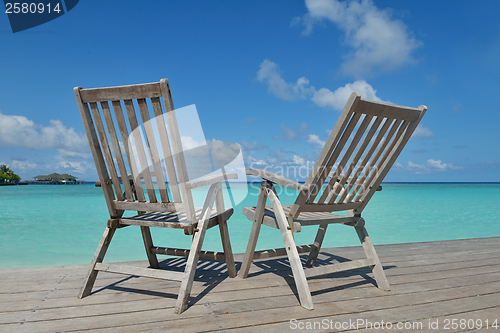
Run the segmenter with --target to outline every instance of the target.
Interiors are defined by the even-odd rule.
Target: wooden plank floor
[[[236,332],[297,332],[346,331],[379,332],[391,322],[393,332],[440,332],[470,331],[500,332],[500,238],[492,238],[386,245],[376,247],[393,290],[388,292],[377,289],[369,269],[361,269],[310,279],[309,283],[315,307],[313,311],[304,310],[299,304],[287,260],[283,257],[254,263],[247,279],[227,279],[224,262],[202,261],[196,275],[188,310],[180,315],[173,314],[179,283],[105,273],[100,272],[92,295],[83,299],[76,297],[88,266],[69,266],[0,270],[0,332],[60,332],[71,331],[114,332],[144,331],[171,332],[196,332],[213,331]],[[325,249],[318,260],[318,264],[361,258],[363,254],[361,247]],[[162,261],[181,270],[185,259],[171,258]],[[486,320],[490,326],[496,319],[499,327],[486,329]],[[242,255],[236,255],[236,261],[241,260]],[[481,322],[484,329],[476,329]]]

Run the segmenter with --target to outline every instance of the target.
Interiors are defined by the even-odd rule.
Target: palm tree
[[[20,177],[16,174],[8,167],[4,164],[0,165],[0,182],[5,182],[7,181],[16,183],[20,181],[21,177]]]

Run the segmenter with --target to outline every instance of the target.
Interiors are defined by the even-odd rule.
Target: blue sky
[[[0,28],[2,72],[0,82],[0,164],[7,164],[24,179],[53,172],[69,173],[88,181],[97,180],[96,174],[72,90],[73,86],[94,87],[153,82],[169,78],[175,107],[196,105],[206,139],[238,143],[242,146],[247,167],[276,169],[287,166],[301,166],[314,161],[334,124],[349,93],[356,90],[364,97],[414,107],[425,104],[428,110],[419,128],[385,181],[500,181],[500,83],[500,0],[466,1],[225,1],[81,1],[67,14],[40,26],[13,34],[6,14],[0,14]]]

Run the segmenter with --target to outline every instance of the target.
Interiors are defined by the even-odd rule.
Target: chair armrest
[[[250,175],[257,176],[263,179],[279,185],[299,191],[301,191],[307,188],[305,185],[299,183],[286,178],[275,174],[268,171],[256,169],[247,169],[245,174]]]
[[[382,190],[382,186],[380,185],[379,185],[376,190],[376,191],[380,191]],[[363,183],[358,180],[356,180],[355,184],[358,185],[362,184]],[[330,179],[331,178],[335,175],[334,174],[332,171],[329,175]],[[353,177],[349,177],[347,181],[350,182],[352,178]],[[336,181],[338,182],[340,179],[337,177]]]
[[[199,187],[211,185],[215,183],[223,181],[227,179],[238,179],[238,175],[233,173],[230,173],[226,174],[218,174],[200,178],[193,180],[187,182],[186,185],[189,189],[194,189]]]
[[[102,186],[100,181],[96,181],[98,182],[95,182],[95,187],[100,187]],[[128,176],[127,174],[127,177],[129,181],[133,179],[133,177],[130,173]],[[120,177],[118,177],[118,179],[120,183],[122,182],[122,178]],[[112,180],[108,179],[108,182]]]

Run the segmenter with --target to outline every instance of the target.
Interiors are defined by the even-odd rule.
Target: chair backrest
[[[118,217],[126,210],[166,212],[184,211],[188,218],[194,218],[194,207],[191,192],[186,186],[188,179],[182,145],[168,81],[163,78],[160,82],[134,85],[89,89],[75,87],[74,91],[108,208],[111,217]]]
[[[300,193],[291,211],[292,216],[297,216],[302,211],[337,211],[350,210],[354,215],[360,214],[396,160],[427,110],[426,106],[420,106],[416,108],[405,107],[362,99],[359,93],[352,93],[304,185],[307,189]]]

